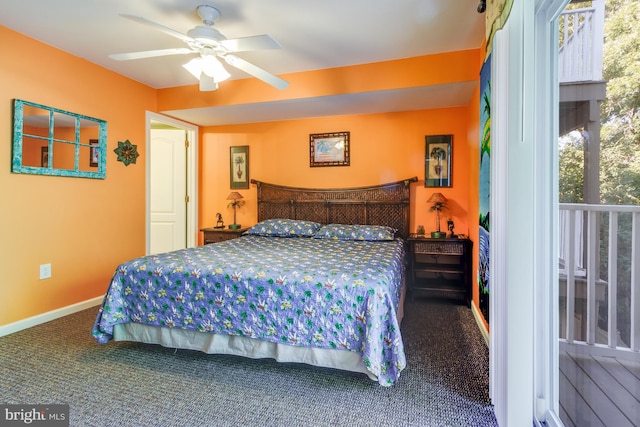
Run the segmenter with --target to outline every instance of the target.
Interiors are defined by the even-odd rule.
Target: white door
[[[184,129],[152,129],[150,140],[150,182],[150,239],[149,253],[152,254],[187,248],[187,160],[186,133]]]

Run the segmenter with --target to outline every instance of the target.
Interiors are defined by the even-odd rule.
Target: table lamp
[[[237,192],[232,192],[226,199],[232,201],[228,206],[232,206],[234,211],[233,223],[228,226],[230,230],[236,230],[241,228],[241,225],[236,223],[236,211],[237,207],[241,207],[244,203],[242,195]]]
[[[439,216],[441,209],[446,208],[446,204],[447,200],[441,193],[435,193],[428,199],[427,203],[432,204],[429,211],[436,211],[436,231],[431,232],[431,238],[442,238],[446,237],[446,232],[441,232],[440,225],[440,216]]]

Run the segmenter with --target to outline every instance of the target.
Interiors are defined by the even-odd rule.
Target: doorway
[[[197,210],[197,165],[198,127],[191,124],[155,113],[147,112],[146,123],[146,253],[150,254],[192,247],[197,244],[198,231]]]

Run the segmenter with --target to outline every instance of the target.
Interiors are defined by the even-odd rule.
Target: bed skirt
[[[337,349],[326,349],[299,347],[283,344],[269,342],[241,336],[231,336],[174,328],[166,328],[135,323],[115,324],[113,337],[114,341],[131,341],[162,345],[168,348],[175,348],[201,351],[210,354],[224,354],[241,356],[255,359],[266,358],[272,358],[279,362],[290,363],[302,363],[320,367],[330,368],[366,374],[372,380],[377,381],[377,377],[367,370],[360,354],[355,352]],[[405,286],[403,286],[397,314],[399,324],[402,320],[405,295]]]

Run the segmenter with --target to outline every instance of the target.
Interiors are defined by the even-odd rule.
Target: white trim
[[[101,304],[105,296],[102,295],[97,297],[47,312],[2,326],[0,326],[0,337],[8,335],[44,323],[84,310]]]
[[[553,85],[557,78],[556,46],[551,46],[554,37],[550,23],[554,16],[549,11],[563,0],[538,0],[534,2],[515,0],[505,26],[494,38],[492,78],[491,233],[491,273],[490,316],[491,320],[490,369],[490,393],[499,425],[534,425],[543,419],[550,425],[557,425],[557,375],[554,365],[557,361],[557,284],[557,176],[555,142],[557,138],[557,90]]]
[[[552,245],[547,236],[541,235],[540,219],[536,217],[537,188],[536,147],[535,130],[536,126],[535,109],[536,94],[534,86],[536,79],[534,24],[535,10],[533,1],[515,0],[504,28],[495,34],[493,50],[492,101],[491,210],[491,233],[490,258],[491,282],[490,305],[491,332],[490,359],[490,387],[497,420],[499,425],[531,425],[535,419],[534,358],[536,325],[534,314],[536,289],[538,285],[534,280],[536,247],[541,242]]]
[[[145,219],[146,233],[146,253],[149,254],[150,248],[150,190],[149,184],[150,178],[150,156],[151,122],[159,122],[183,129],[187,132],[190,145],[187,154],[187,195],[189,198],[189,202],[187,206],[187,247],[197,246],[199,229],[198,228],[198,155],[199,127],[192,124],[153,112],[146,111],[146,159],[145,163],[146,167],[145,180],[146,206],[146,215]]]
[[[508,32],[510,25],[509,19],[501,30],[496,33],[493,40],[492,59],[492,88],[491,93],[492,115],[491,168],[491,206],[490,229],[491,233],[490,256],[491,286],[489,310],[490,310],[491,328],[489,349],[490,353],[490,397],[495,407],[496,417],[501,420],[507,417],[507,410],[506,406],[507,396],[506,371],[504,367],[507,359],[506,345],[503,340],[506,332],[507,317],[505,308],[506,302],[506,270],[505,265],[508,251],[506,238],[507,176],[507,162],[508,146],[506,145],[509,119],[508,89],[507,84],[509,69],[510,40]]]
[[[490,336],[488,331],[486,328],[484,323],[482,319],[483,318],[475,304],[472,304],[471,307],[472,312],[475,320],[486,344],[488,348],[489,346]]]
[[[551,426],[558,425],[559,415],[559,384],[558,345],[559,318],[558,261],[559,257],[558,238],[558,218],[559,214],[558,195],[558,147],[557,143],[559,131],[558,117],[559,104],[558,63],[558,29],[557,18],[569,0],[543,0],[536,9],[534,28],[535,45],[534,58],[535,67],[532,83],[534,89],[534,142],[534,206],[535,212],[534,261],[533,282],[537,285],[533,296],[534,306],[534,373],[535,401],[534,413],[536,421],[544,422]]]

